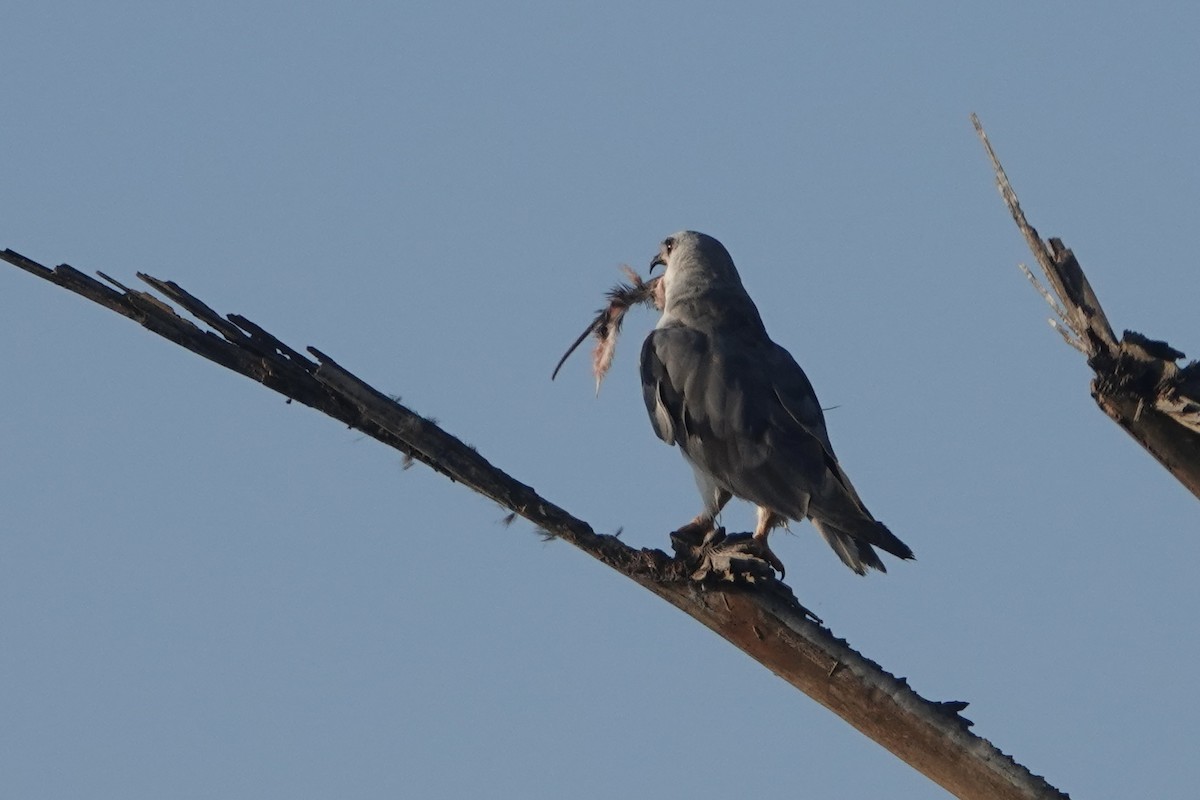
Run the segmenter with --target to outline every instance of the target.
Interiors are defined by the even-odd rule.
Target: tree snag
[[[1020,267],[1056,314],[1049,322],[1068,344],[1083,353],[1095,375],[1090,385],[1091,395],[1100,408],[1149,452],[1192,493],[1200,499],[1200,368],[1194,360],[1182,367],[1175,363],[1185,355],[1163,341],[1154,340],[1132,330],[1125,330],[1119,342],[1075,255],[1057,237],[1042,241],[1036,229],[1027,222],[1014,191],[976,115],[970,118],[985,148],[996,175],[998,189],[1047,280],[1049,289],[1024,265]]]

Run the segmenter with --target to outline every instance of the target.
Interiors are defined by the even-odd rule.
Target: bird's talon
[[[753,545],[751,549],[752,553],[758,556],[773,568],[779,575],[780,580],[784,579],[786,575],[786,570],[783,564],[780,560],[769,547],[765,538],[752,537],[751,541]]]

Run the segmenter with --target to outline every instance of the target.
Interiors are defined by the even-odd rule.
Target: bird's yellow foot
[[[717,527],[704,533],[702,540],[697,529],[677,530],[671,537],[676,559],[689,570],[690,579],[696,581],[745,582],[756,583],[775,579],[776,571],[782,577],[784,570],[781,562],[762,542],[748,534],[726,534],[723,528]]]
[[[768,563],[772,568],[778,572],[781,580],[786,577],[786,571],[783,564],[769,547],[766,536],[760,536],[756,535],[751,537],[750,545],[747,549],[748,552],[758,556]]]

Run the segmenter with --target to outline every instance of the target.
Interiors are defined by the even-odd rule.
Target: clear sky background
[[[1015,267],[1031,258],[1003,206],[967,115],[979,112],[1035,226],[1075,248],[1113,322],[1198,350],[1200,9],[1183,3],[877,4],[509,4],[69,3],[9,1],[1,12],[0,247],[132,281],[135,270],[177,281],[220,311],[243,313],[294,346],[315,345],[379,388],[396,394],[566,509],[637,546],[658,546],[699,508],[689,469],[651,433],[636,380],[637,347],[655,318],[645,309],[630,316],[611,376],[597,399],[583,351],[550,383],[550,370],[627,263],[643,271],[662,237],[684,227],[712,233],[729,247],[773,337],[792,351],[817,386],[839,456],[872,510],[915,549],[919,560],[862,579],[845,569],[806,523],[773,540],[799,598],[852,644],[934,700],[967,699],[977,732],[1076,798],[1191,797],[1200,778],[1196,562],[1200,559],[1197,501],[1092,405],[1086,364],[1045,325],[1047,309]],[[692,620],[563,543],[543,543],[524,521],[505,529],[499,508],[366,438],[149,334],[132,323],[5,265],[0,284],[0,796],[16,798],[577,797],[944,797],[942,790]],[[754,511],[739,502],[723,518],[733,531],[750,528]]]

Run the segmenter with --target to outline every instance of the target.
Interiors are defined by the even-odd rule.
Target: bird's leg
[[[725,582],[744,582],[757,583],[774,579],[777,572],[782,579],[785,571],[781,562],[767,546],[766,535],[773,528],[785,524],[787,519],[761,508],[755,534],[741,533],[726,536],[723,529],[714,527],[716,513],[730,500],[730,494],[715,489],[711,495],[712,501],[705,512],[671,535],[675,556],[691,569],[690,579],[697,581],[715,580]]]
[[[753,537],[755,548],[772,567],[779,572],[781,580],[787,574],[782,563],[769,547],[767,541],[768,535],[772,529],[783,526],[787,523],[787,518],[780,515],[760,505],[757,509],[757,522]]]
[[[732,497],[731,493],[721,489],[715,489],[711,502],[706,503],[706,508],[691,521],[672,533],[672,537],[681,537],[687,540],[693,540],[697,544],[702,543],[716,528],[715,521],[720,512]]]

